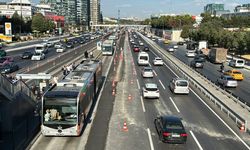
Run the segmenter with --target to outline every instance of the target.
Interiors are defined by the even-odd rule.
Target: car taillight
[[[171,135],[171,133],[165,132],[163,132],[163,136],[167,136],[166,137]]]
[[[187,134],[185,133],[180,134],[181,137],[187,137]]]
[[[143,91],[146,93],[149,91],[145,90]]]
[[[157,90],[156,93],[159,93],[159,90]]]

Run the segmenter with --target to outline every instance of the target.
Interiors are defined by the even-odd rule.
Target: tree
[[[31,27],[33,32],[36,31],[42,33],[46,31],[46,21],[43,15],[39,13],[37,14],[35,14],[32,19],[32,23]]]
[[[185,39],[189,38],[190,32],[190,30],[193,28],[191,26],[185,25],[185,27],[184,25],[181,33],[181,37]]]
[[[249,53],[250,53],[250,31],[249,31],[245,34],[246,46],[246,52]]]
[[[24,22],[22,18],[21,19],[21,15],[20,17],[17,12],[16,10],[11,19],[13,31],[14,34],[19,33],[23,32],[22,31],[22,28],[24,24]]]

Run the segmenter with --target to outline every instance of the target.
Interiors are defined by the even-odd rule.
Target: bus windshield
[[[112,50],[111,46],[104,46],[102,50],[105,51],[112,51]]]
[[[77,107],[76,100],[71,99],[67,98],[68,99],[60,98],[45,98],[44,103],[43,113],[43,118],[44,124],[76,124],[77,122]]]

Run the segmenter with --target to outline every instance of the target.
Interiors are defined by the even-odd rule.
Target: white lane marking
[[[190,89],[198,98],[214,115],[230,130],[243,144],[246,148],[250,150],[250,148],[241,137],[240,138],[238,134],[236,134],[236,132],[227,124],[226,124],[224,120],[214,111],[213,110],[213,109],[208,106],[201,98],[198,94],[196,94],[190,87]],[[179,77],[173,70],[164,63],[165,66],[173,73],[178,77]],[[151,51],[153,53],[157,56],[153,51]]]
[[[138,78],[136,81],[137,81],[137,85],[139,90],[140,90],[140,86]]]
[[[154,147],[152,139],[151,133],[149,128],[147,128],[147,131],[150,145],[151,150],[154,150]]]
[[[143,100],[142,96],[140,96],[142,106],[143,112],[146,112]]]
[[[161,80],[159,78],[159,81],[164,90],[166,89]]]
[[[198,98],[214,115],[229,129],[243,144],[246,148],[250,150],[250,149],[249,145],[246,144],[244,140],[243,142],[243,140],[230,126],[216,113],[211,107],[206,104],[202,98],[191,89],[190,89]]]
[[[192,131],[190,129],[190,132],[193,138],[198,146],[200,150],[204,150],[203,149],[196,137]]]
[[[155,75],[156,77],[157,75],[157,74],[154,69],[153,72]]]
[[[152,67],[152,66],[149,62],[149,66]]]
[[[169,98],[173,104],[176,109],[179,114],[180,112],[178,108],[171,97],[169,97]]]

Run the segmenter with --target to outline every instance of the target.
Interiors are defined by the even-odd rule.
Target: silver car
[[[217,83],[223,86],[224,87],[237,87],[238,85],[237,81],[234,79],[233,78],[233,77],[226,75],[221,75],[221,76],[218,80],[217,78]]]

